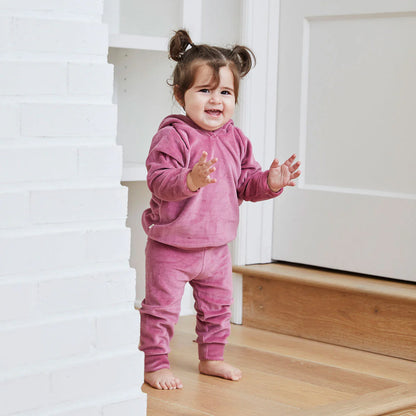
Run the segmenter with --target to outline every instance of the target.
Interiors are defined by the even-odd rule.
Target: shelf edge
[[[168,43],[168,38],[162,37],[156,37],[135,35],[125,34],[109,34],[109,47],[116,48],[157,51],[167,51]]]

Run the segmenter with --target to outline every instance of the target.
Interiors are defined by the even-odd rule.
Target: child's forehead
[[[214,71],[212,67],[206,63],[200,63],[195,66],[194,73],[194,80],[201,79],[205,79],[209,80],[214,78]]]
[[[218,84],[218,81],[223,82],[233,82],[234,77],[232,72],[228,66],[228,65],[221,66],[219,69],[218,76],[216,76],[213,68],[208,64],[203,62],[195,67],[194,74],[194,80],[193,84]]]

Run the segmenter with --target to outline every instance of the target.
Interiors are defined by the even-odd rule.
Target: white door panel
[[[276,222],[274,231],[276,236],[273,248],[281,260],[380,276],[410,280],[415,280],[415,202],[411,200],[312,190],[301,190],[294,192],[288,192],[277,201],[277,215],[282,216],[282,220]]]
[[[416,153],[416,1],[364,1],[282,0],[280,4],[279,63],[277,102],[277,153],[283,158],[296,151],[303,163],[303,174],[296,189],[289,189],[275,204],[273,240],[273,259],[290,261],[388,277],[416,281],[416,175],[413,158]]]

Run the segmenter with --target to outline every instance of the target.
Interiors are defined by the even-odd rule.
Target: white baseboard
[[[237,273],[233,273],[233,294],[234,300],[233,304],[231,308],[231,323],[236,324],[242,325],[243,301],[243,276]]]

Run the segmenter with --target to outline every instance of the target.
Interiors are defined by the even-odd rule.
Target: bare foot
[[[158,370],[153,372],[145,372],[144,377],[144,381],[151,386],[157,389],[164,390],[182,389],[183,386],[180,380],[173,375],[170,369],[165,368],[165,369]]]
[[[237,368],[235,368],[228,364],[223,361],[215,361],[207,360],[205,361],[200,361],[199,368],[200,373],[207,375],[215,376],[234,381],[239,381],[242,377],[242,372]]]

